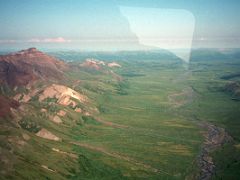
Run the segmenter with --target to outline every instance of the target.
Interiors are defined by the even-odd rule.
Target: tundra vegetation
[[[207,58],[208,54],[198,51],[194,51],[190,63],[186,64],[174,55],[169,53],[143,52],[144,56],[136,52],[127,54],[127,52],[94,55],[91,60],[85,61],[85,55],[69,52],[55,52],[49,53],[59,58],[68,60],[68,70],[63,71],[65,79],[54,81],[54,85],[48,83],[35,83],[35,91],[31,95],[32,89],[24,87],[14,90],[6,86],[1,86],[1,95],[14,97],[21,103],[17,109],[10,109],[12,115],[1,117],[0,122],[0,158],[1,174],[0,179],[195,179],[209,177],[216,179],[237,179],[240,175],[240,112],[239,89],[240,76],[236,75],[240,68],[240,58],[233,56],[218,56],[212,60]],[[47,97],[45,92],[50,88],[52,94]],[[113,61],[115,66],[106,66]],[[23,96],[28,96],[27,101]]]

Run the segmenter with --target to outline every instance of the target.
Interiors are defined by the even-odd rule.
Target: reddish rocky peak
[[[27,49],[27,51],[32,52],[34,52],[38,50],[34,47]]]
[[[16,52],[14,52],[7,55],[9,56],[24,55],[31,54],[44,54],[42,52],[33,47],[28,49],[27,49]]]
[[[47,80],[52,79],[61,79],[63,76],[63,71],[67,69],[67,64],[61,61],[54,57],[48,55],[40,51],[35,48],[29,48],[29,49],[18,51],[18,52],[0,56],[0,84],[5,83],[13,87],[13,86],[26,85],[31,82],[39,79],[43,79]]]
[[[19,51],[21,52],[27,52],[25,53],[37,52],[38,50],[34,47],[24,50]]]

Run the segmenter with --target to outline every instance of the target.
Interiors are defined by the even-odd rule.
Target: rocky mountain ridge
[[[35,81],[40,79],[45,80],[58,80],[63,78],[63,71],[68,70],[68,65],[62,61],[57,59],[56,58],[43,53],[39,51],[35,48],[28,48],[30,49],[20,51],[18,52],[0,56],[0,84],[4,84],[13,87],[20,86],[24,86]]]

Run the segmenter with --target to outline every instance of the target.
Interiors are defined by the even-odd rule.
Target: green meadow
[[[49,102],[55,102],[52,98],[40,104],[34,97],[28,105],[31,110],[21,122],[21,128],[9,128],[1,132],[2,137],[15,134],[16,145],[9,145],[9,150],[5,150],[9,142],[5,138],[1,142],[2,150],[6,157],[11,158],[15,163],[9,163],[9,173],[6,178],[13,179],[34,179],[38,178],[43,179],[197,179],[199,171],[198,158],[204,138],[202,134],[204,130],[200,128],[199,122],[210,122],[225,129],[234,138],[233,142],[227,144],[212,153],[213,161],[216,166],[216,172],[213,179],[235,179],[239,178],[240,136],[240,120],[240,102],[232,99],[230,94],[223,90],[228,81],[221,78],[225,74],[237,72],[240,65],[239,61],[228,62],[222,61],[194,61],[187,64],[177,60],[168,61],[146,60],[117,61],[123,67],[114,69],[112,74],[104,71],[87,70],[78,66],[78,61],[71,62],[72,66],[79,67],[74,70],[66,73],[69,80],[62,83],[87,96],[91,101],[89,105],[80,104],[82,109],[90,110],[96,107],[100,112],[95,111],[89,116],[77,113],[72,108],[55,105],[49,106]],[[47,108],[49,114],[53,115],[63,108],[68,114],[63,118],[63,123],[58,125],[48,120],[47,116],[38,111],[42,108]],[[49,130],[62,139],[62,142],[55,142],[40,138],[33,134],[40,126]],[[20,136],[25,133],[30,137],[25,146],[21,146]],[[120,75],[122,80],[117,79],[114,74]],[[25,123],[31,122],[31,128]]]

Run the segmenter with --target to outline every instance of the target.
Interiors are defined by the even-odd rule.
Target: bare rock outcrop
[[[66,115],[66,111],[62,110],[61,110],[56,114],[59,116],[64,117]]]
[[[80,67],[84,67],[97,70],[100,70],[102,66],[105,66],[105,63],[102,61],[96,60],[98,59],[89,58],[87,59],[81,64],[80,63]]]
[[[108,67],[121,67],[121,65],[115,62],[110,62],[112,63],[108,63]]]
[[[63,122],[62,121],[60,117],[56,115],[50,119],[55,123],[59,124]]]
[[[71,105],[72,107],[76,107],[77,103],[76,99],[77,100],[83,103],[88,101],[88,99],[86,96],[82,95],[79,93],[68,87],[61,85],[55,84],[53,84],[44,89],[44,91],[40,94],[39,99],[40,102],[48,98],[55,98],[57,99],[57,103],[61,105],[67,106]]]
[[[49,131],[43,128],[44,129],[41,129],[38,133],[37,131],[36,136],[46,139],[56,141],[60,141],[61,139],[55,135],[53,134]]]

